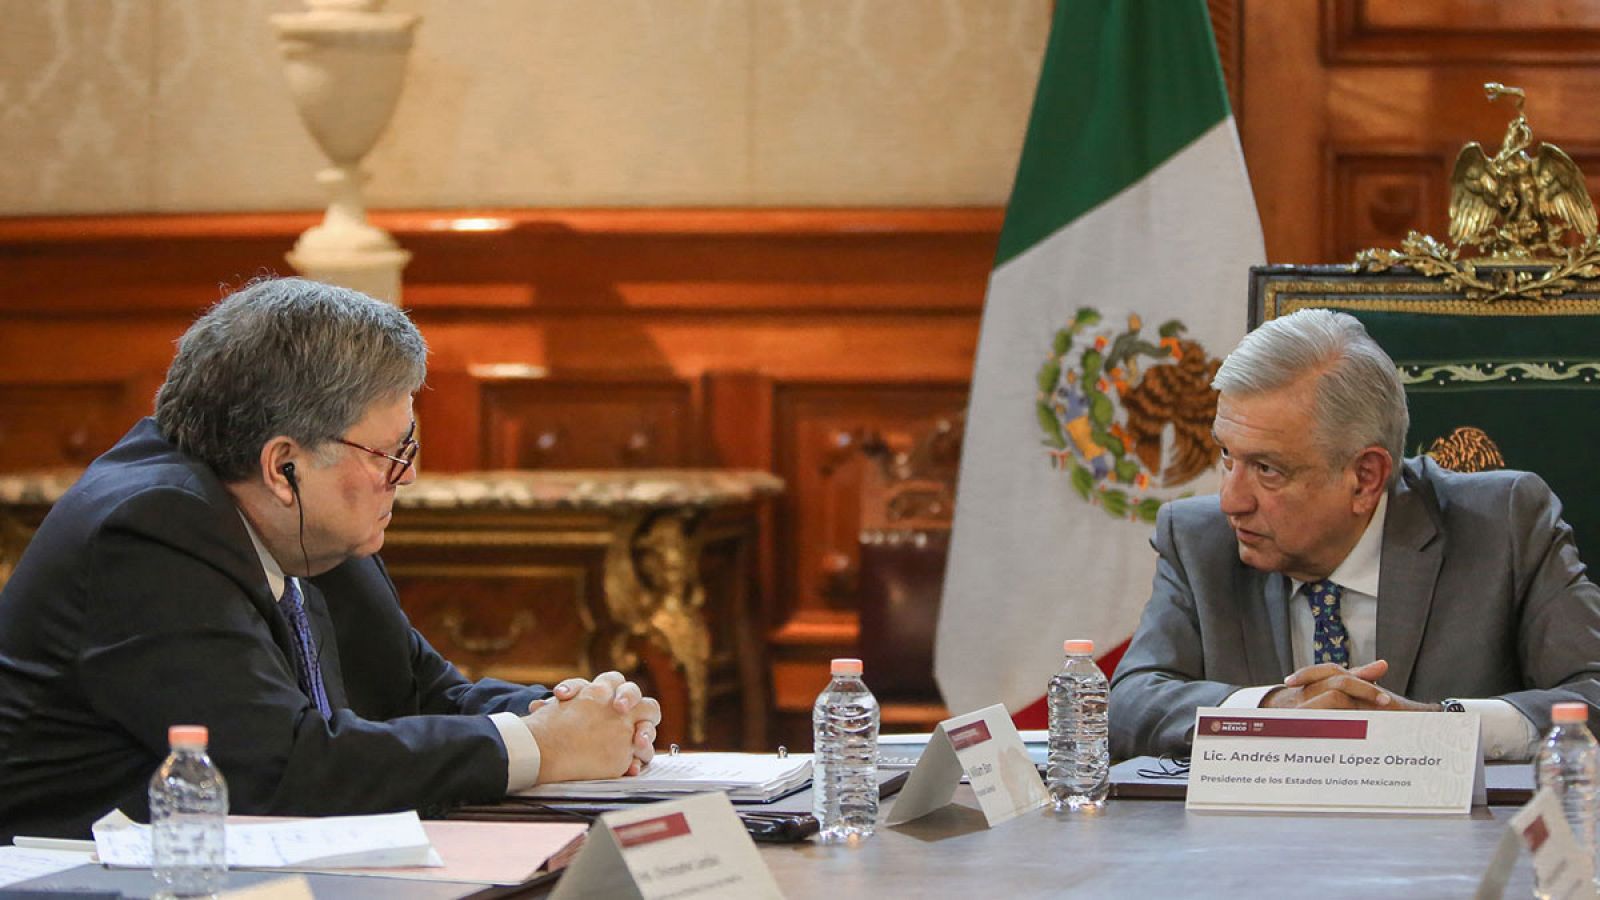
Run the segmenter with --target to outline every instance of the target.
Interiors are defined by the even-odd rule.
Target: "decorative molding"
[[[1573,26],[1570,14],[1564,15],[1559,0],[1522,0],[1500,6],[1508,12],[1504,17],[1484,17],[1484,4],[1449,0],[1431,0],[1427,3],[1372,3],[1367,0],[1322,0],[1322,52],[1327,65],[1414,65],[1419,66],[1477,64],[1501,68],[1510,65],[1555,66],[1592,65],[1600,52],[1600,26]]]
[[[405,305],[423,314],[523,310],[549,314],[738,312],[977,314],[992,263],[1004,212],[996,208],[958,209],[802,209],[455,210],[374,212],[370,218],[415,254],[406,272]],[[318,220],[312,213],[0,218],[0,315],[50,316],[191,314],[216,301],[227,289],[261,273],[292,273],[284,257],[297,235]]]
[[[1397,365],[1402,383],[1412,389],[1444,389],[1501,382],[1503,387],[1530,386],[1544,388],[1553,382],[1568,382],[1570,387],[1592,387],[1600,384],[1600,361],[1554,360],[1508,360],[1504,361],[1478,361],[1454,364],[1401,364]]]

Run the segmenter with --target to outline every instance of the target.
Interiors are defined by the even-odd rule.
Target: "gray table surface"
[[[1375,816],[1187,813],[1180,800],[1113,800],[1097,815],[1061,815],[1041,810],[988,830],[969,788],[962,787],[953,806],[899,827],[883,829],[857,846],[768,845],[760,852],[788,898],[972,898],[1077,897],[1302,898],[1471,898],[1515,807],[1477,808],[1468,816]],[[1505,897],[1531,897],[1532,867],[1526,853],[1520,855]]]
[[[968,786],[957,790],[956,803],[914,822],[887,829],[856,845],[760,845],[760,854],[789,900],[867,898],[998,900],[1038,897],[1272,898],[1471,898],[1515,807],[1476,808],[1469,816],[1372,816],[1188,813],[1180,800],[1112,800],[1096,815],[1076,815],[1038,810],[988,830]],[[317,898],[389,900],[461,897],[473,886],[370,878],[311,877]],[[145,897],[154,886],[147,873],[112,872],[88,866],[30,884],[58,889],[116,888]],[[1518,860],[1505,896],[1526,899],[1532,892],[1532,866],[1525,853]],[[264,873],[230,872],[233,887],[274,877]]]

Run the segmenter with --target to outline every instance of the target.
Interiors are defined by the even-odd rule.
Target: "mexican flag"
[[[1217,450],[1209,435],[1216,397],[1209,384],[1218,363],[1245,332],[1248,268],[1265,260],[1262,237],[1204,0],[1072,0],[1058,4],[987,296],[968,412],[950,554],[937,637],[935,670],[947,704],[956,713],[1003,701],[1014,714],[1039,700],[1062,659],[1063,639],[1092,638],[1102,658],[1129,639],[1149,594],[1156,559],[1148,543],[1157,510],[1169,498],[1216,490]]]

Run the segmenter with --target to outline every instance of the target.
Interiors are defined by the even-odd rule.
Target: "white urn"
[[[309,11],[270,16],[277,33],[290,91],[303,122],[332,164],[318,173],[317,180],[330,189],[331,199],[322,222],[304,232],[286,258],[295,269],[308,277],[345,286],[398,304],[402,270],[411,257],[388,233],[368,222],[362,188],[368,176],[359,165],[388,125],[403,86],[407,59],[419,15],[381,12],[384,0],[306,0]]]

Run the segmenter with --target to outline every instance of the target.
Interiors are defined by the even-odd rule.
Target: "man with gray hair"
[[[147,781],[166,753],[168,726],[204,724],[235,813],[312,815],[360,813],[489,801],[538,782],[620,776],[650,761],[660,707],[617,673],[563,682],[553,690],[465,678],[410,626],[379,556],[397,488],[415,480],[418,449],[412,396],[424,382],[427,347],[404,312],[358,293],[299,278],[256,281],[217,304],[184,333],[154,411],[93,464],[47,515],[0,596],[0,837],[25,834],[85,837],[93,820],[114,808],[145,817]]]
[[[1112,755],[1187,754],[1197,706],[1479,711],[1487,758],[1527,759],[1556,701],[1580,701],[1600,710],[1600,590],[1588,579],[1556,497],[1536,475],[1511,470],[1462,475],[1439,468],[1430,458],[1401,459],[1409,415],[1396,367],[1354,316],[1310,308],[1270,321],[1246,336],[1218,370],[1212,386],[1220,391],[1213,431],[1223,462],[1219,495],[1178,500],[1161,507],[1152,544],[1158,555],[1152,597],[1112,681],[1110,701]]]

